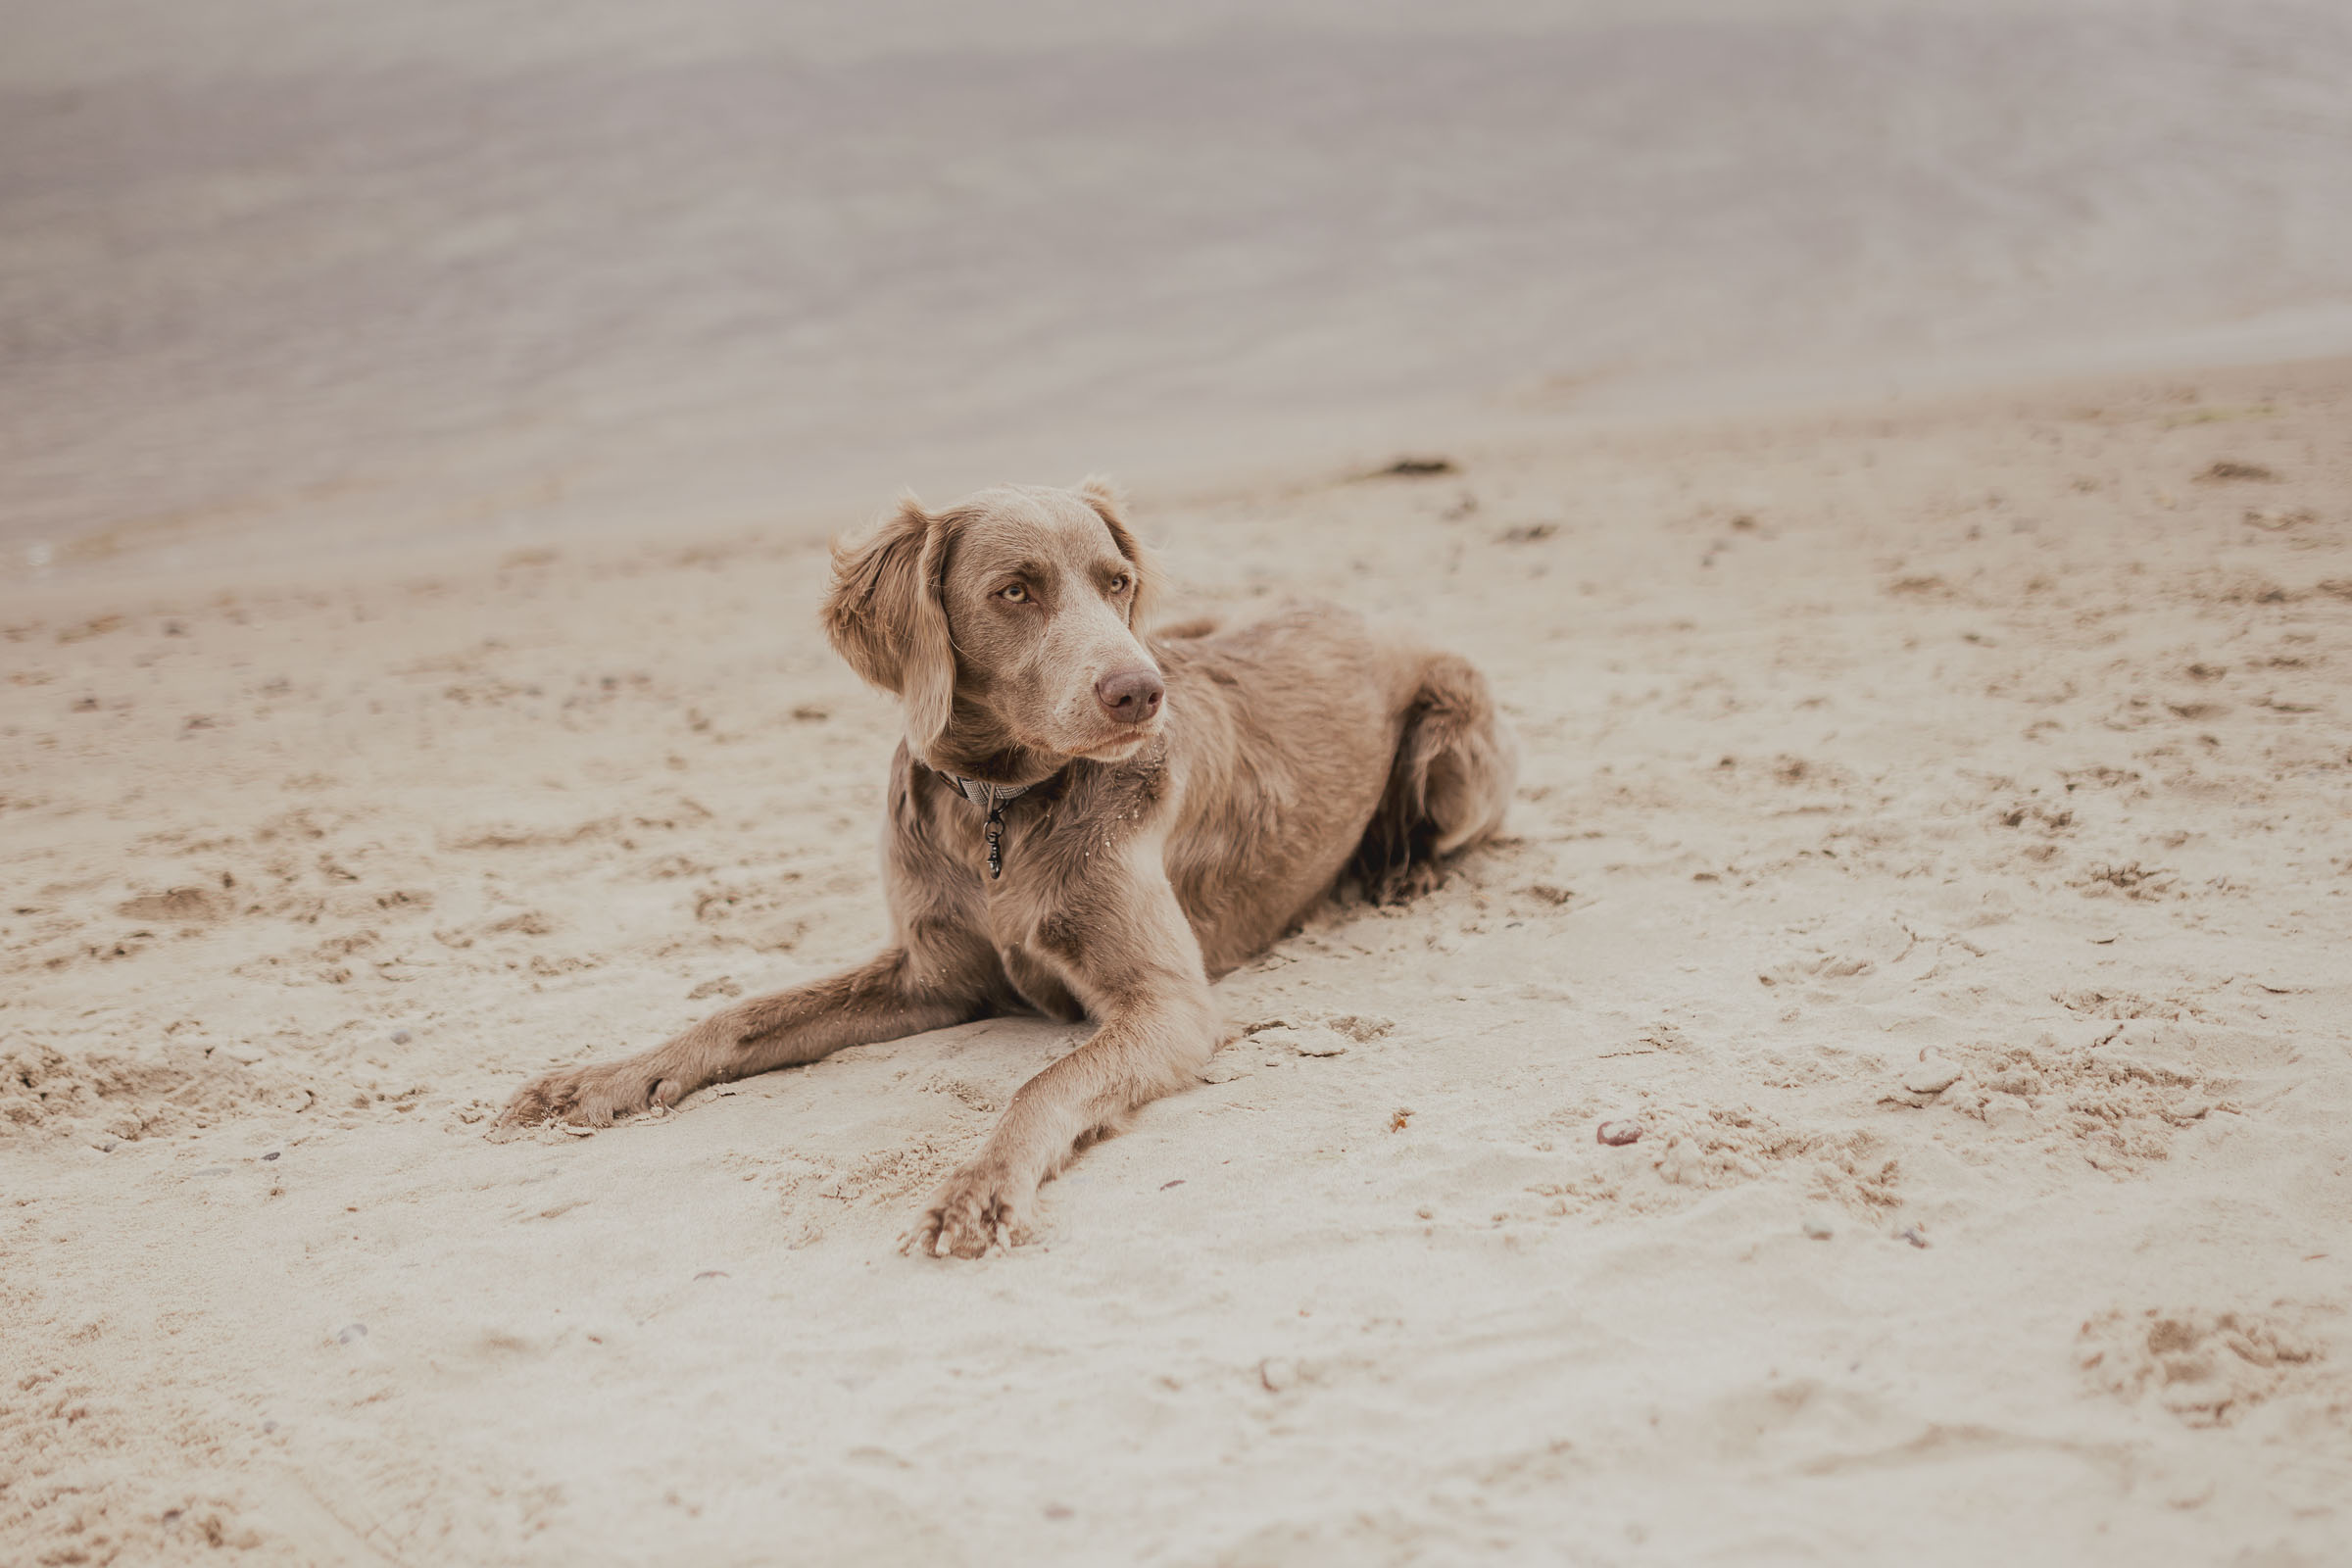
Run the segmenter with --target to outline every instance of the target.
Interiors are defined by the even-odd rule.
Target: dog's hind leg
[[[1468,662],[1447,653],[1429,656],[1405,711],[1389,780],[1358,849],[1354,865],[1374,903],[1393,903],[1435,885],[1440,861],[1499,830],[1515,784],[1518,760],[1516,740],[1495,707],[1484,677]]]

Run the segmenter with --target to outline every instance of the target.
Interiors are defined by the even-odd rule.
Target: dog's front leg
[[[1135,1107],[1195,1082],[1218,1043],[1219,1021],[1194,935],[1162,874],[1123,908],[1107,898],[1066,928],[1091,933],[1071,955],[1073,985],[1102,1027],[1087,1043],[1026,1083],[975,1157],[954,1173],[932,1197],[906,1245],[938,1256],[979,1257],[996,1245],[1015,1245],[1029,1238],[1036,1189],[1087,1142],[1111,1130]]]
[[[985,1011],[988,992],[968,967],[893,948],[854,969],[787,991],[753,998],[723,1009],[650,1051],[619,1060],[567,1068],[542,1076],[516,1093],[498,1122],[509,1127],[556,1119],[602,1127],[622,1116],[671,1104],[702,1087],[815,1060],[849,1046],[900,1038],[966,1020]]]

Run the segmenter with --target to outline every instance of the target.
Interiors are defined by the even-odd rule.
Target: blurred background
[[[1296,469],[1531,425],[1898,391],[1972,376],[2334,352],[2352,346],[2352,6],[2341,3],[1574,3],[1191,0],[1180,6],[580,0],[0,0],[0,573],[58,571],[109,556],[171,563],[367,549],[424,538],[843,525],[907,483],[937,498],[1003,477],[1064,481],[1097,467],[1163,483],[1273,464]]]

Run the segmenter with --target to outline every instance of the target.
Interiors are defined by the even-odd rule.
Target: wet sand
[[[235,0],[194,9],[43,0],[14,9],[0,109],[0,574],[127,554],[174,566],[464,541],[840,526],[903,483],[937,491],[1106,468],[1168,484],[1615,415],[1878,396],[1946,380],[2352,353],[2352,17],[2334,5],[1451,7],[1446,20],[1300,3],[1121,19],[1043,6],[829,16],[712,0],[658,8],[414,6],[386,15]]]

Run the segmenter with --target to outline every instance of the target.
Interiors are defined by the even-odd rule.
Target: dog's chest
[[[992,881],[987,894],[986,930],[1007,979],[1029,1005],[1050,1016],[1074,1021],[1084,1018],[1084,1008],[1073,981],[1073,966],[1081,960],[1081,952],[1062,937],[1067,921],[1054,918],[1053,902],[1041,897],[1041,890],[1033,885],[1037,868],[1033,861],[1008,863],[1002,881]]]
[[[1084,1009],[1066,980],[1064,967],[1024,943],[999,941],[996,947],[1000,960],[1011,985],[1028,1004],[1044,1014],[1073,1023],[1084,1018]]]

